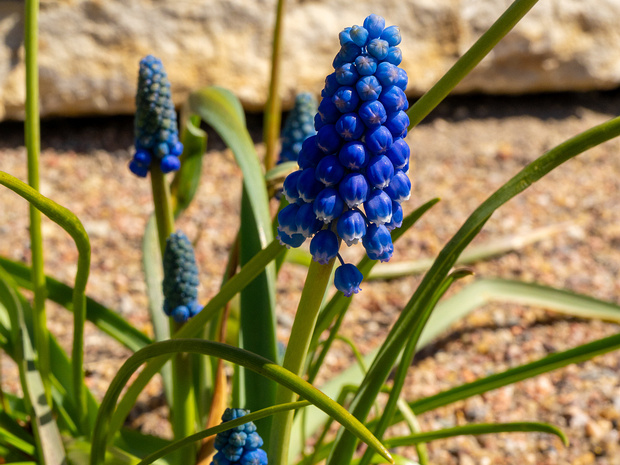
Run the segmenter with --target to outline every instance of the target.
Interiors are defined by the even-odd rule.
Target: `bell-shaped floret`
[[[401,170],[397,170],[392,180],[388,186],[384,190],[391,198],[393,200],[400,203],[409,199],[411,192],[411,182],[406,174]]]
[[[364,208],[368,221],[375,224],[380,225],[387,223],[391,220],[392,212],[392,201],[388,195],[381,189],[375,189],[369,194],[368,198],[364,204]]]
[[[343,239],[348,246],[359,243],[357,242],[362,239],[366,232],[366,222],[363,215],[357,210],[346,210],[339,218],[337,222],[337,232],[341,239]]]
[[[340,183],[338,187],[338,190],[342,198],[349,208],[354,208],[363,203],[367,198],[369,190],[368,182],[363,174],[357,172],[353,172],[346,175]]]
[[[369,155],[365,146],[365,145],[360,142],[355,141],[344,144],[340,150],[338,156],[339,160],[344,167],[353,170],[358,170],[363,167],[367,163]]]
[[[314,212],[314,202],[310,203],[305,203],[299,207],[296,217],[297,232],[307,238],[311,237],[321,229],[323,225],[323,222],[319,220]]]
[[[327,187],[321,191],[313,203],[314,212],[317,218],[325,223],[328,223],[339,217],[344,208],[344,202],[336,190],[335,188]]]
[[[393,245],[390,233],[384,225],[378,225],[371,223],[368,227],[362,242],[370,259],[383,261],[381,262],[389,261],[393,253]]]
[[[403,220],[403,210],[401,205],[397,202],[392,201],[392,217],[389,223],[385,224],[386,228],[390,231],[401,227]]]
[[[366,177],[370,185],[375,188],[382,189],[388,185],[393,177],[395,172],[394,166],[388,157],[384,155],[379,155],[371,158],[366,169]]]
[[[345,173],[345,169],[336,155],[326,155],[319,163],[315,171],[315,177],[326,186],[336,185],[343,177]]]
[[[350,297],[353,293],[357,294],[361,290],[360,285],[363,279],[362,273],[358,270],[356,266],[352,264],[344,264],[336,269],[334,277],[334,283],[337,289],[341,291],[346,297]]]
[[[335,233],[329,229],[325,229],[318,232],[310,242],[310,252],[314,261],[324,265],[328,263],[331,260],[335,258],[338,252],[338,239]]]

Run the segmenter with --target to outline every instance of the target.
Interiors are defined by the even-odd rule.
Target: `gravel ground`
[[[614,109],[620,108],[620,92],[601,93],[548,95],[518,98],[464,97],[450,99],[408,136],[413,152],[412,171],[413,193],[405,212],[434,197],[443,199],[396,246],[393,262],[434,257],[478,204],[530,161],[567,138],[615,115]],[[479,277],[497,277],[532,281],[590,295],[620,304],[620,141],[610,141],[565,164],[498,211],[473,243],[479,246],[502,237],[522,235],[548,225],[570,223],[566,230],[520,249],[471,266],[476,275],[453,287],[450,296]],[[431,461],[436,464],[620,464],[619,434],[620,406],[619,353],[613,353],[420,415],[423,431],[471,422],[544,421],[563,427],[572,444],[567,448],[549,435],[523,433],[454,438],[429,444]],[[125,167],[130,155],[132,119],[121,117],[112,119],[46,122],[43,127],[42,192],[76,213],[90,234],[93,252],[88,294],[120,313],[140,329],[150,331],[140,259],[140,240],[151,206],[149,182],[134,179]],[[407,399],[412,400],[618,332],[618,324],[570,318],[535,308],[500,303],[484,305],[456,324],[419,354],[411,370],[406,388]],[[238,226],[240,175],[230,152],[215,137],[211,137],[199,193],[194,204],[178,224],[192,239],[200,237],[197,253],[201,276],[201,300],[216,294],[231,241]],[[353,303],[342,330],[365,353],[378,346],[421,279],[419,275],[385,282],[367,282]],[[29,260],[28,218],[26,203],[4,189],[0,191],[0,254],[16,260]],[[86,337],[87,383],[100,398],[128,352],[89,325]],[[77,252],[69,237],[56,225],[46,220],[43,225],[47,272],[70,284],[76,269]],[[304,278],[304,269],[286,263],[278,280],[279,337],[286,341]],[[155,380],[141,397],[131,423],[147,432],[170,435],[159,416],[164,414],[160,384]],[[0,124],[0,168],[24,180],[26,174],[20,124]],[[69,348],[71,320],[67,312],[49,305],[49,327]],[[347,346],[336,344],[323,371],[323,380],[345,367],[352,359]],[[2,358],[2,388],[19,390],[15,368]],[[254,134],[260,134],[259,117],[249,117]],[[361,255],[359,248],[345,251],[350,258]],[[411,449],[397,451],[415,458]],[[394,427],[393,434],[406,432]]]

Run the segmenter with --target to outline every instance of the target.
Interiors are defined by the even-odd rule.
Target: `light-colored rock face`
[[[208,85],[219,85],[232,89],[248,110],[258,110],[264,105],[270,73],[271,38],[276,0],[42,0],[40,16],[40,77],[42,114],[67,116],[132,113],[139,58],[151,53],[161,58],[169,74],[176,102],[180,104],[191,90]],[[388,25],[397,24],[402,32],[403,66],[410,76],[408,95],[416,96],[427,90],[507,7],[511,0],[288,0],[284,32],[285,43],[282,60],[282,93],[286,106],[291,104],[296,93],[302,91],[319,93],[338,48],[338,32],[347,26],[358,24],[371,12],[384,16]],[[457,88],[457,92],[516,93],[547,91],[603,89],[618,87],[620,81],[620,0],[541,0],[526,17]],[[23,118],[24,87],[23,2],[14,0],[0,2],[0,119]]]

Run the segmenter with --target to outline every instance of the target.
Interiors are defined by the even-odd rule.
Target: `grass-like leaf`
[[[148,336],[129,323],[115,311],[106,307],[92,298],[86,297],[86,319],[94,324],[101,330],[132,351],[136,351],[153,342]],[[74,289],[50,276],[46,276],[47,298],[71,311],[73,307],[72,294]],[[21,288],[32,290],[32,285],[30,267],[21,263],[10,260],[4,257],[0,257],[0,264],[12,277]]]
[[[569,442],[565,434],[558,428],[550,424],[534,422],[512,422],[510,423],[498,423],[472,424],[460,426],[428,432],[414,434],[406,436],[389,438],[385,440],[385,444],[390,447],[406,446],[446,438],[463,435],[473,435],[492,434],[510,432],[540,432],[553,434],[559,437],[565,446],[568,446]]]
[[[238,348],[219,343],[196,339],[173,339],[173,340],[158,342],[144,348],[132,355],[123,365],[111,383],[102,402],[92,437],[92,449],[90,461],[90,465],[96,465],[102,463],[106,446],[109,422],[118,398],[125,385],[141,364],[151,359],[157,359],[166,358],[176,353],[196,353],[218,357],[238,365],[242,365],[259,373],[264,376],[274,380],[312,403],[327,413],[388,460],[390,460],[390,455],[380,442],[369,432],[367,428],[342,407],[306,381],[278,365],[260,356]]]
[[[174,212],[174,216],[177,217],[188,207],[195,196],[199,186],[203,161],[203,156],[206,152],[207,138],[207,133],[200,128],[200,119],[196,114],[186,120],[181,139],[183,146],[183,152],[181,156],[181,168],[175,175],[171,184],[170,189]]]
[[[60,464],[66,463],[66,458],[61,436],[50,406],[47,401],[47,397],[41,376],[34,366],[35,354],[31,337],[25,322],[24,312],[14,284],[10,282],[10,277],[0,268],[0,302],[7,309],[11,322],[13,344],[16,349],[15,358],[19,368],[21,384],[26,402],[32,415],[32,423],[37,444],[37,454],[43,463]]]
[[[46,197],[16,178],[4,172],[0,172],[0,183],[22,197],[65,230],[73,238],[78,250],[78,258],[77,269],[73,293],[73,305],[74,323],[72,357],[73,391],[78,409],[78,423],[81,428],[87,429],[86,408],[86,395],[83,389],[83,381],[84,377],[83,366],[84,325],[86,317],[86,301],[85,288],[88,280],[90,263],[90,244],[88,236],[81,222],[72,212]]]

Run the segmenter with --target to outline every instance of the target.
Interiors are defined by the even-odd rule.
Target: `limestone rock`
[[[42,115],[76,116],[81,115],[132,113],[134,109],[134,97],[139,59],[149,53],[161,57],[169,74],[176,103],[180,104],[191,90],[208,85],[220,85],[231,89],[249,110],[261,110],[266,98],[270,70],[271,38],[276,0],[194,0],[190,1],[142,0],[42,0],[40,16],[40,78]],[[403,37],[403,66],[410,75],[409,96],[416,96],[427,90],[507,7],[511,0],[421,0],[372,2],[368,0],[288,0],[284,27],[285,41],[282,60],[282,93],[286,106],[290,106],[296,93],[302,91],[320,92],[325,75],[331,72],[331,62],[339,47],[337,35],[343,27],[362,23],[365,16],[372,12],[385,16],[387,24],[399,24]],[[457,92],[518,93],[550,91],[607,89],[619,86],[620,79],[620,0],[596,0],[595,4],[578,0],[545,0],[538,3],[526,17],[457,88]],[[0,3],[0,119],[23,119],[24,86],[23,1],[9,0]]]

